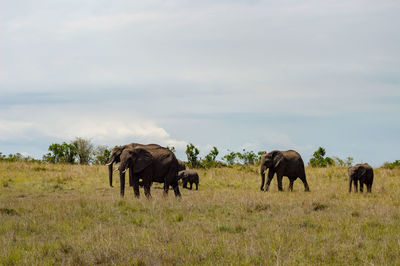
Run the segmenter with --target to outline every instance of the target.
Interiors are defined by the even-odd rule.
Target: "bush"
[[[217,157],[219,153],[218,149],[214,146],[212,150],[205,156],[205,158],[201,163],[204,168],[209,168],[217,166],[219,163],[220,162],[216,161],[216,157]]]
[[[385,162],[382,167],[384,168],[391,169],[396,168],[400,168],[400,160],[395,160],[395,161],[391,163],[389,162]]]
[[[324,158],[324,157],[326,153],[325,149],[323,147],[319,147],[317,151],[315,151],[312,158],[310,159],[309,164],[310,166],[315,167],[322,167],[333,166],[335,163],[333,159],[329,157]]]
[[[29,156],[25,156],[20,153],[12,154],[7,155],[9,156],[3,155],[0,151],[0,161],[17,162],[17,161],[24,162],[40,162],[40,160],[34,159],[35,158]]]

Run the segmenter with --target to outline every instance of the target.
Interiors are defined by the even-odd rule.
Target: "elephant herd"
[[[178,160],[173,152],[168,149],[156,144],[146,144],[132,143],[121,146],[117,146],[113,149],[108,163],[109,171],[109,183],[112,188],[113,172],[113,164],[120,163],[118,169],[120,176],[120,193],[122,197],[124,196],[125,184],[125,173],[129,168],[129,184],[133,189],[135,197],[140,197],[139,186],[144,187],[144,193],[147,198],[151,197],[150,188],[153,182],[163,183],[164,194],[167,194],[170,186],[172,186],[176,197],[181,197],[178,182],[182,178],[183,188],[187,188],[189,182],[191,190],[194,183],[197,191],[199,183],[199,177],[196,171],[192,170],[186,170],[184,162]],[[268,153],[264,153],[261,157],[260,169],[261,177],[261,190],[268,191],[271,182],[276,172],[279,192],[283,190],[282,183],[283,176],[288,177],[290,182],[289,188],[292,192],[294,182],[298,177],[303,182],[305,191],[310,191],[306,177],[304,163],[299,153],[293,150],[283,151],[276,150]],[[368,193],[371,191],[373,180],[373,168],[367,164],[358,164],[348,168],[349,181],[349,193],[353,182],[355,192],[357,192],[358,182],[360,186],[360,192],[363,192],[363,186],[366,185]],[[265,171],[269,168],[267,181],[265,183]]]
[[[113,149],[108,163],[109,171],[109,183],[112,188],[113,166],[114,163],[120,163],[118,168],[120,175],[120,193],[122,197],[124,196],[125,184],[125,173],[129,168],[129,184],[133,189],[136,198],[140,196],[139,187],[143,185],[146,198],[151,197],[150,188],[153,182],[164,183],[164,193],[167,194],[170,186],[172,186],[176,197],[181,197],[178,182],[181,178],[185,188],[187,187],[187,183],[190,183],[190,189],[192,189],[192,183],[196,184],[196,189],[198,189],[199,179],[197,173],[192,170],[186,170],[184,162],[177,159],[173,152],[168,149],[156,144],[146,144],[132,143],[121,146],[117,146]]]

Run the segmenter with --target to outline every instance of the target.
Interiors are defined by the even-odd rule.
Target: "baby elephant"
[[[367,192],[371,192],[371,190],[373,182],[373,170],[372,168],[369,164],[365,163],[363,164],[357,164],[348,168],[349,182],[349,192],[351,192],[352,181],[353,183],[354,181],[354,189],[356,193],[357,191],[357,182],[361,183],[360,184],[360,192],[363,192],[363,185],[365,184],[367,187]]]
[[[196,171],[192,170],[184,170],[179,172],[178,173],[178,177],[179,179],[182,178],[183,188],[187,188],[187,183],[190,183],[190,188],[188,189],[192,190],[192,187],[193,183],[196,184],[196,190],[198,190],[199,178],[199,177]]]

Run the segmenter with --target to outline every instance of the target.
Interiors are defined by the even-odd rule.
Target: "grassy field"
[[[266,265],[317,264],[353,265],[358,264],[387,265],[400,265],[400,170],[375,169],[375,177],[372,194],[348,194],[347,170],[343,168],[305,169],[311,192],[306,194],[300,180],[295,181],[294,192],[287,192],[288,180],[284,179],[284,192],[278,192],[276,177],[272,182],[270,192],[259,192],[260,180],[257,168],[236,167],[201,170],[199,191],[182,190],[182,200],[175,199],[172,189],[166,199],[162,194],[161,184],[154,184],[152,188],[153,199],[147,201],[141,189],[141,199],[134,199],[132,189],[127,189],[124,200],[119,197],[119,184],[117,179],[113,189],[108,186],[107,168],[102,166],[56,165],[0,162],[0,265],[50,265],[54,264],[83,265],[105,264],[110,265],[153,265],[194,264],[221,265],[228,264],[243,265],[262,264]]]

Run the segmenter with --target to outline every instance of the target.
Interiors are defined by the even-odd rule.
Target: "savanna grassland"
[[[271,182],[271,192],[259,192],[260,180],[257,167],[218,168],[199,171],[200,179],[199,191],[181,190],[183,198],[177,201],[171,190],[167,198],[162,196],[162,184],[154,184],[152,188],[153,199],[147,201],[142,190],[140,199],[134,199],[132,189],[127,189],[124,200],[119,197],[119,183],[116,179],[114,189],[108,186],[107,168],[103,166],[57,165],[48,164],[0,162],[0,265],[92,265],[96,264],[117,265],[151,265],[192,264],[222,265],[226,264],[245,265],[261,264],[265,265],[320,264],[352,265],[357,264],[390,265],[400,265],[400,170],[376,169],[372,194],[348,193],[347,169],[343,168],[306,168],[311,193],[305,193],[302,181],[296,180],[293,192],[287,192],[288,180],[284,179],[284,192],[278,192],[276,178]]]

